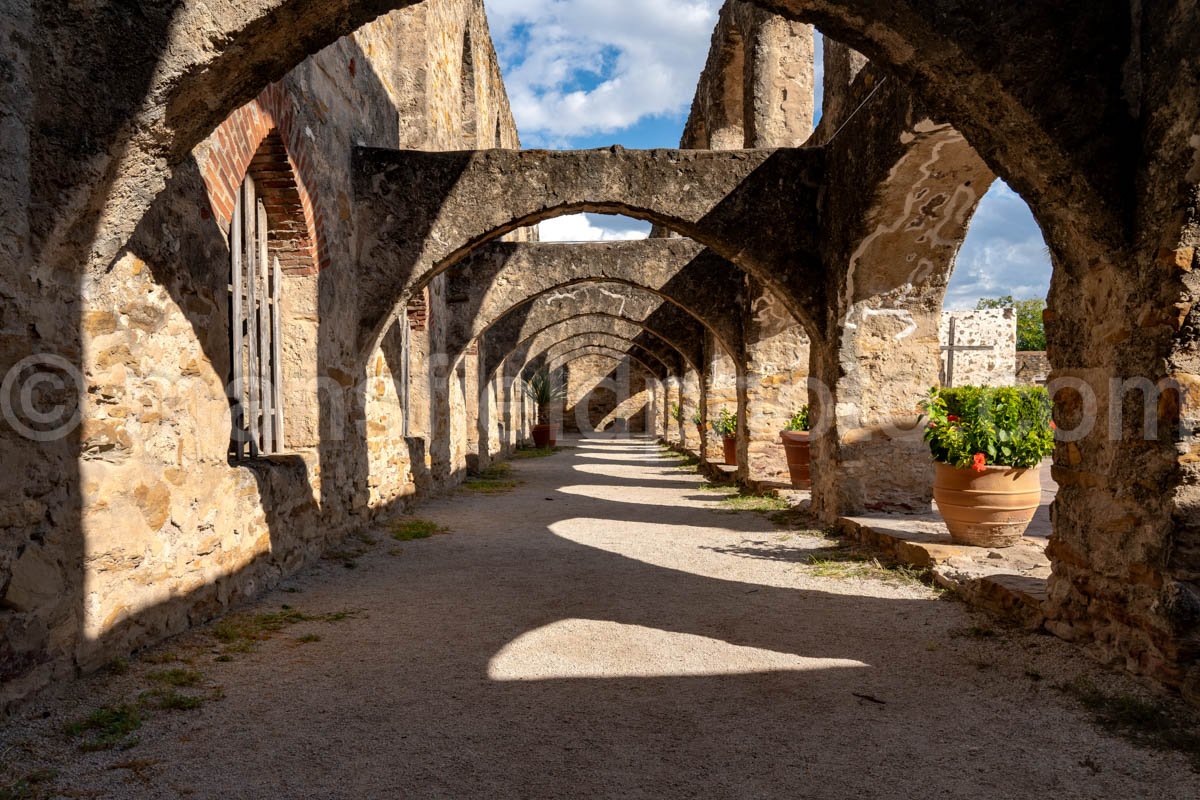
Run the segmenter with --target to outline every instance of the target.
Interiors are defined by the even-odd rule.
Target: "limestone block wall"
[[[1015,384],[1020,385],[1045,385],[1049,377],[1051,368],[1046,351],[1017,351],[1016,356],[1016,371]]]
[[[76,357],[65,343],[76,337],[81,426],[50,442],[34,444],[29,462],[8,464],[5,496],[22,498],[1,521],[0,552],[0,706],[7,707],[53,680],[87,670],[221,611],[313,560],[328,545],[427,486],[426,441],[404,437],[394,330],[374,353],[360,354],[348,172],[353,145],[468,147],[463,131],[485,125],[510,146],[516,137],[479,0],[428,0],[419,6],[385,15],[314,56],[223,123],[183,161],[112,264],[86,273],[68,297],[31,312],[47,348]],[[249,462],[230,462],[228,239],[233,195],[247,170],[261,169],[271,227],[270,253],[283,263],[284,455]],[[469,27],[477,75],[473,106],[461,98],[463,42]],[[5,453],[29,451],[6,427]],[[414,368],[431,356],[418,342]],[[66,308],[81,321],[74,334]]]
[[[943,314],[939,325],[939,337],[943,350],[941,376],[942,384],[958,386],[972,385],[995,386],[1013,386],[1016,374],[1016,317],[1014,309],[989,309],[974,311],[951,311]],[[987,348],[955,351],[952,375],[948,371],[948,356],[944,349],[950,345],[950,330],[953,322],[956,347]]]
[[[753,480],[771,482],[789,482],[786,458],[778,436],[794,413],[809,402],[808,387],[810,341],[803,328],[770,292],[761,292],[751,301],[746,321],[747,391],[748,475]]]
[[[707,459],[716,463],[723,463],[724,458],[722,440],[721,436],[712,431],[711,426],[718,418],[722,409],[734,414],[738,413],[738,383],[737,366],[732,357],[716,345],[711,333],[706,333],[706,351],[709,355],[707,382],[707,420],[709,424],[706,438],[705,455]]]
[[[647,424],[654,412],[650,380],[643,369],[627,360],[618,361],[611,357],[598,355],[584,355],[572,360],[565,371],[567,394],[564,405],[563,430],[571,432],[612,432],[615,418],[625,419],[628,433],[653,433],[654,423]]]

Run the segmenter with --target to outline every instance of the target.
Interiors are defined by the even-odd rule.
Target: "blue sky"
[[[485,2],[523,146],[554,149],[587,149],[617,144],[631,148],[677,148],[699,75],[705,63],[721,0],[495,0]],[[999,181],[981,204],[959,257],[947,296],[947,308],[970,308],[981,297],[1013,294],[1019,298],[1045,297],[1051,269],[1041,233],[1021,198]],[[588,214],[564,217],[542,223],[543,240],[577,241],[644,237],[650,226],[637,220]],[[819,114],[821,60],[818,52],[817,98]]]

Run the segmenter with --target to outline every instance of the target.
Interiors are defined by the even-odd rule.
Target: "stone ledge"
[[[930,515],[890,515],[840,518],[837,527],[841,534],[863,545],[878,550],[889,559],[918,568],[929,570],[935,583],[956,593],[969,604],[1032,629],[1041,628],[1045,622],[1043,603],[1047,599],[1046,582],[1050,572],[1050,562],[1044,553],[1045,541],[1027,537],[1011,548],[995,549],[955,544],[937,516]]]

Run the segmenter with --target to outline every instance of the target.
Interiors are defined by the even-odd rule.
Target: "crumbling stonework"
[[[939,339],[943,353],[940,386],[1010,386],[1014,384],[1017,370],[1016,357],[1016,317],[1014,309],[988,309],[990,310],[946,312],[941,315]],[[951,325],[953,321],[954,341],[950,341]],[[953,361],[949,360],[953,346]]]
[[[517,140],[489,40],[482,5],[468,0],[440,0],[385,16],[321,51],[234,112],[181,160],[109,267],[88,270],[75,301],[35,323],[50,335],[46,322],[79,311],[80,428],[77,435],[46,442],[48,448],[78,447],[77,470],[31,454],[29,467],[5,496],[26,496],[28,516],[6,518],[0,565],[5,601],[1,651],[5,704],[74,669],[86,670],[220,611],[294,571],[373,514],[397,508],[428,484],[424,440],[404,436],[397,386],[399,353],[393,330],[371,357],[360,380],[352,368],[357,321],[349,165],[353,146],[463,146],[464,106],[513,145]],[[285,456],[245,463],[230,463],[228,237],[234,190],[249,173],[261,187],[272,231],[268,252],[283,265],[282,310]],[[479,77],[473,105],[461,101],[463,43],[470,29]],[[31,505],[49,489],[59,495],[52,535],[42,534],[47,514]]]
[[[1059,430],[1088,429],[1059,443],[1046,628],[1130,669],[1200,697],[1200,468],[1193,397],[1200,373],[1194,329],[1200,184],[1200,89],[1196,3],[982,3],[972,0],[757,0],[726,8],[684,148],[678,151],[555,153],[470,148],[517,147],[480,4],[471,0],[259,0],[160,4],[71,6],[37,1],[14,3],[0,25],[6,43],[0,99],[0,186],[18,207],[0,209],[0,368],[30,389],[38,408],[82,419],[60,436],[30,414],[0,430],[5,454],[0,639],[4,702],[213,614],[312,559],[325,545],[426,486],[455,480],[469,462],[522,439],[532,412],[512,382],[531,354],[523,343],[552,325],[611,313],[617,299],[586,285],[553,288],[465,336],[462,358],[447,359],[455,269],[481,246],[547,217],[578,211],[625,212],[692,240],[747,274],[740,328],[732,333],[649,290],[613,283],[622,318],[645,332],[618,340],[654,359],[650,414],[674,440],[714,457],[690,423],[667,418],[673,401],[707,421],[723,403],[739,410],[741,477],[757,468],[748,445],[764,439],[779,408],[795,404],[804,341],[815,421],[813,509],[827,521],[864,508],[922,508],[928,504],[928,462],[913,404],[939,375],[939,326],[946,283],[976,204],[997,175],[1030,203],[1055,264],[1046,319],[1051,377],[1076,384],[1055,398]],[[286,455],[239,464],[228,460],[228,224],[231,198],[245,172],[262,176],[276,224],[266,244],[284,267]],[[809,88],[810,23],[828,38],[827,116],[809,139],[805,92],[783,97],[780,83]],[[768,295],[795,320],[791,329],[746,320]],[[552,354],[566,365],[601,355],[589,346]],[[556,319],[547,307],[557,291],[581,303]],[[791,376],[788,393],[764,394],[769,376]]]

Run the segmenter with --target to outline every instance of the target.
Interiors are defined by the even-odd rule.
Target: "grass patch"
[[[139,696],[139,702],[150,704],[161,710],[194,710],[199,708],[204,704],[203,696],[185,694],[172,689],[158,688],[142,692]]]
[[[300,643],[313,643],[321,641],[322,637],[317,634],[307,634],[296,638],[296,641]]]
[[[1102,727],[1139,745],[1182,753],[1190,759],[1194,770],[1200,771],[1200,725],[1164,702],[1149,700],[1130,694],[1111,694],[1101,689],[1087,676],[1081,675],[1059,687],[1063,691],[1080,702]]]
[[[785,499],[773,494],[756,495],[738,492],[720,501],[722,506],[735,511],[749,511],[765,513],[786,511],[791,508]]]
[[[448,528],[432,521],[421,519],[409,519],[395,523],[392,528],[391,533],[392,538],[398,541],[410,541],[429,538],[436,535],[449,533]]]
[[[261,642],[269,639],[283,629],[302,622],[321,622],[334,623],[358,617],[361,611],[350,609],[311,616],[284,604],[278,612],[233,615],[215,624],[210,630],[210,634],[224,645],[221,656],[250,652]],[[218,661],[228,661],[233,659],[218,657]]]
[[[184,663],[189,663],[187,659],[176,652],[171,650],[163,650],[165,651],[150,652],[144,653],[140,656],[140,660],[146,663],[155,664]]]
[[[204,676],[198,671],[188,669],[176,668],[175,669],[161,670],[149,673],[147,677],[153,681],[176,687],[191,687],[196,686],[203,682]]]
[[[462,490],[489,495],[505,493],[514,489],[522,483],[511,476],[512,468],[510,464],[503,462],[491,465],[477,474],[468,478],[463,485]]]
[[[79,745],[81,750],[92,752],[117,748],[126,750],[137,743],[137,738],[131,735],[140,728],[143,720],[140,712],[135,706],[123,704],[115,706],[107,706],[96,709],[84,719],[64,726],[64,733],[71,738],[82,739]]]
[[[850,547],[836,547],[816,551],[805,559],[811,573],[817,577],[843,580],[850,579],[874,579],[893,585],[924,585],[925,571],[902,565],[887,565],[873,555]]]
[[[45,797],[40,787],[54,780],[58,776],[55,771],[47,769],[40,769],[32,772],[8,786],[0,788],[0,800],[21,800]]]
[[[698,486],[701,491],[728,495],[719,502],[724,508],[733,511],[750,511],[768,513],[788,512],[792,509],[788,502],[773,492],[758,494],[750,493],[734,485],[709,481],[705,481]]]
[[[563,449],[558,447],[547,447],[545,448],[520,448],[512,454],[512,458],[520,460],[544,458],[553,455]]]

